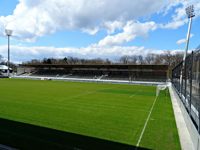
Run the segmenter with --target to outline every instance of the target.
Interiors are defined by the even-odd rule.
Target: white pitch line
[[[148,116],[145,123],[142,131],[138,140],[136,147],[140,147],[139,146],[144,133],[149,120],[152,112],[155,104],[157,100],[158,96],[157,96],[154,101],[151,108]]]
[[[128,97],[131,98],[135,96],[136,96],[137,93],[143,91],[141,90],[138,91]]]
[[[135,96],[137,94],[133,94],[128,97],[131,98]]]

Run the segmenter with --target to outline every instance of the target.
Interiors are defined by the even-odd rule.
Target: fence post
[[[184,65],[183,67],[184,63],[183,61],[182,64],[181,69],[182,73],[182,77],[181,81],[182,79],[180,87],[181,88],[180,93],[181,99],[185,107],[185,101],[183,99],[183,79],[184,81],[183,77],[184,73],[183,75],[184,67],[183,69]]]
[[[183,104],[187,110],[189,115],[190,115],[191,119],[195,119],[194,120],[197,126],[196,127],[200,135],[200,102],[199,104],[200,96],[200,65],[200,48],[199,50],[194,52],[192,51],[191,55],[188,56],[184,67],[182,62],[174,68],[172,72],[173,78],[176,77],[180,76],[180,82],[177,77],[176,80],[172,81],[174,85],[177,85],[175,87],[180,97]],[[193,118],[192,118],[193,114],[192,107],[193,105],[195,109],[196,107],[196,111],[194,113],[195,117]],[[188,105],[186,108],[186,101],[184,101],[183,96],[185,96],[185,98],[188,98]],[[183,83],[184,80],[181,81],[181,76],[182,74],[185,80],[185,83]],[[196,113],[197,110],[198,116]],[[175,83],[175,81],[177,81],[176,84]],[[188,82],[188,87],[187,85]],[[185,88],[185,92],[184,90]]]
[[[185,80],[184,87],[184,93],[183,93],[185,100],[185,109],[186,107],[187,111],[190,111],[188,109],[188,105],[187,100],[188,102],[187,97],[187,80],[188,76],[187,71],[187,65],[189,64],[188,60],[189,56],[187,56],[185,60],[184,73]]]
[[[191,103],[192,99],[192,85],[193,71],[193,63],[194,59],[193,61],[193,56],[194,54],[192,50],[191,58],[190,71],[190,77],[189,75],[190,79],[189,78],[190,82],[190,99],[189,97],[190,110],[189,111],[191,117],[191,109],[192,101]]]
[[[182,86],[183,80],[182,79],[184,78],[181,78],[181,74],[182,76],[181,72],[184,71],[182,69],[183,61],[180,65],[180,71],[179,69],[180,73],[179,71],[180,79],[180,86],[179,90],[180,88],[179,93],[180,97],[182,102],[183,102],[182,99]]]

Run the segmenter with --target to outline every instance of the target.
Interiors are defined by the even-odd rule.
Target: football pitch
[[[20,149],[34,148],[39,147],[43,144],[48,147],[59,147],[66,146],[63,150],[68,148],[66,142],[75,146],[79,144],[83,145],[84,137],[91,140],[95,139],[97,144],[98,139],[107,143],[118,143],[135,147],[147,149],[164,149],[177,150],[181,149],[171,102],[168,90],[161,92],[156,99],[156,86],[130,85],[114,84],[92,83],[69,82],[57,81],[23,80],[15,79],[0,79],[0,144],[5,144],[13,146]],[[77,146],[76,150],[82,147]],[[88,148],[92,145],[88,144]]]

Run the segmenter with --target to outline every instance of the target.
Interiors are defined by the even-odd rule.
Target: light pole
[[[8,67],[7,74],[9,78],[10,76],[10,69],[9,71],[10,67],[10,37],[12,34],[12,30],[6,29],[5,32],[8,38],[8,56],[7,67]]]
[[[189,45],[190,36],[192,24],[192,18],[195,16],[194,11],[194,6],[192,5],[186,8],[186,13],[189,19],[189,23],[187,37],[186,47],[184,57],[184,62],[187,56],[188,49]]]
[[[194,11],[194,7],[195,6],[191,5],[190,6],[186,8],[186,13],[189,20],[188,32],[187,33],[186,45],[183,59],[183,64],[180,77],[180,81],[181,89],[180,88],[181,94],[183,94],[182,92],[183,76],[183,70],[187,68],[185,68],[186,66],[186,59],[188,51],[189,44],[190,38],[191,29],[192,25],[192,19],[195,15]]]

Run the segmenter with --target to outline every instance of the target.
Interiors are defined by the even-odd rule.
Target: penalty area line
[[[136,147],[139,147],[140,145],[141,140],[143,136],[148,123],[151,115],[154,107],[158,97],[157,95],[156,97],[149,112],[148,116],[146,120],[143,128],[139,138],[137,142]]]

